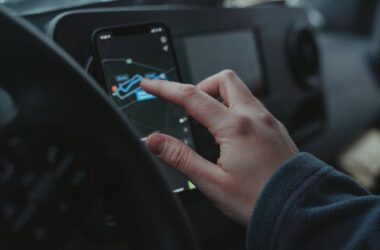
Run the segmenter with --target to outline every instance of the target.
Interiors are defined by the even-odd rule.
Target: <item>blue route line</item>
[[[144,78],[141,74],[136,74],[130,79],[122,83],[118,84],[118,90],[111,94],[115,97],[118,97],[119,99],[124,100],[134,94],[135,94],[139,97],[140,96],[141,98],[136,98],[139,100],[137,101],[142,101],[150,99],[155,98],[154,96],[150,95],[144,91],[144,93],[142,93],[143,91],[141,87],[136,88],[132,91],[130,91],[135,85],[140,83]],[[165,74],[159,74],[157,75],[156,74],[146,77],[153,80],[167,80],[167,78]],[[145,98],[142,94],[146,93]]]

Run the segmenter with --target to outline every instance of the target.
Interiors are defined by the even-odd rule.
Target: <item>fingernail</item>
[[[153,80],[145,78],[145,79],[142,80],[140,84],[143,85],[147,85],[150,86],[148,85],[153,85]]]
[[[163,152],[165,144],[166,143],[164,139],[158,135],[156,134],[154,134],[149,136],[147,141],[146,143],[151,152],[156,155],[160,155]]]

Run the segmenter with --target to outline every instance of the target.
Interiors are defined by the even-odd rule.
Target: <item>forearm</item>
[[[335,170],[308,154],[299,154],[288,161],[273,177],[266,186],[256,206],[248,233],[248,249],[352,249],[360,248],[373,249],[379,247],[380,213],[380,198],[371,194],[357,184],[349,177]]]

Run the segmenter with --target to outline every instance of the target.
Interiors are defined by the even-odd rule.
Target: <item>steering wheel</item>
[[[110,239],[113,243],[113,249],[172,249],[191,250],[198,249],[198,245],[185,214],[179,203],[170,191],[156,168],[154,160],[130,128],[126,120],[112,104],[97,84],[66,54],[57,46],[24,20],[11,14],[6,9],[0,9],[0,249],[106,249]]]

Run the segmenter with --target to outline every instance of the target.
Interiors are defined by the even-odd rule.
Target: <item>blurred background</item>
[[[302,144],[301,148],[309,151],[352,175],[369,188],[375,189],[376,183],[375,179],[380,175],[380,133],[378,129],[378,115],[363,115],[375,113],[378,108],[369,103],[369,96],[374,93],[369,87],[373,76],[375,82],[379,82],[380,76],[380,14],[378,0],[222,0],[54,0],[0,0],[0,4],[6,5],[20,14],[28,16],[36,22],[44,22],[52,16],[46,12],[57,11],[65,9],[78,9],[86,7],[123,6],[165,5],[186,6],[195,6],[203,8],[249,8],[259,6],[286,6],[304,9],[308,20],[315,30],[320,32],[315,33],[321,54],[321,69],[327,104],[331,106],[327,107],[328,120],[327,129],[324,135],[313,139],[308,143]],[[342,109],[351,99],[353,107],[357,111],[357,115],[354,119],[348,115],[349,110]],[[320,104],[312,104],[309,114]],[[324,150],[327,144],[332,150]],[[364,88],[365,83],[370,84]],[[349,99],[349,94],[354,93]]]
[[[156,21],[167,24],[171,31],[183,80],[195,84],[207,76],[228,68],[235,70],[243,79],[251,90],[281,122],[285,124],[301,151],[310,152],[331,165],[348,174],[375,193],[380,192],[380,0],[173,0],[0,0],[0,5],[5,5],[36,27],[77,62],[80,70],[98,80],[99,86],[104,87],[99,79],[91,47],[91,38],[94,31],[102,27]],[[204,248],[208,250],[244,250],[246,232],[243,228],[222,214],[197,190],[177,195],[186,211]],[[198,152],[207,159],[215,161],[219,156],[219,149],[206,129],[194,124]],[[98,239],[97,234],[85,227],[85,237]],[[85,218],[92,222],[91,212]],[[92,206],[96,212],[98,207],[96,202]],[[113,244],[112,234],[107,243]],[[46,217],[50,225],[55,222]],[[2,172],[0,163],[0,186]],[[39,161],[35,168],[40,168]],[[59,140],[55,145],[61,145]]]

